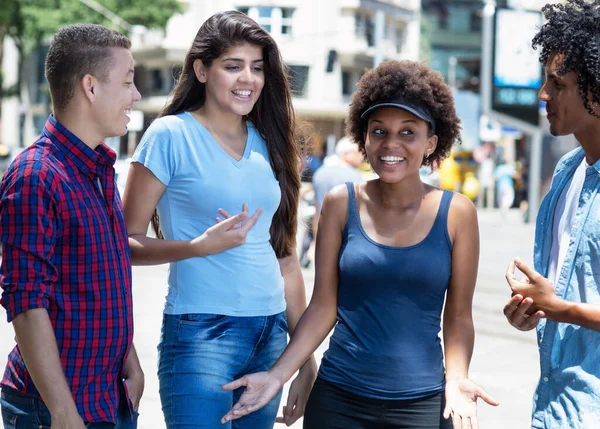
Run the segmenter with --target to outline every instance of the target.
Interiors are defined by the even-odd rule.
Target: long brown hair
[[[172,92],[172,97],[159,116],[173,115],[198,109],[204,105],[206,97],[205,85],[197,79],[193,69],[193,64],[196,59],[201,59],[205,67],[209,67],[215,59],[222,55],[226,49],[246,43],[262,47],[263,52],[265,79],[264,88],[252,111],[247,115],[264,139],[268,149],[271,166],[279,183],[281,191],[281,203],[273,218],[270,230],[272,246],[278,258],[288,256],[294,250],[300,182],[298,170],[299,148],[294,135],[294,115],[289,84],[279,50],[271,36],[254,21],[244,14],[236,11],[228,11],[215,14],[202,24],[186,56],[180,77]],[[157,236],[161,237],[158,215],[156,210],[151,221]]]

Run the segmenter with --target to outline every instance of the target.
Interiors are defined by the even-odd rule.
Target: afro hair
[[[548,4],[541,9],[547,21],[533,39],[532,44],[533,48],[541,47],[540,58],[542,64],[547,65],[552,56],[556,54],[563,54],[562,62],[557,69],[557,73],[561,75],[572,71],[576,73],[579,90],[584,106],[589,113],[596,117],[600,116],[593,111],[592,103],[600,103],[600,0],[589,2],[582,0],[567,0],[566,4]],[[592,104],[589,97],[590,93]]]
[[[452,147],[456,142],[460,142],[460,120],[456,113],[451,88],[444,82],[441,74],[418,62],[405,60],[403,61],[389,61],[381,63],[377,68],[367,71],[357,84],[357,89],[352,96],[348,117],[346,121],[346,132],[350,139],[358,144],[361,152],[366,156],[365,147],[366,122],[360,118],[363,112],[376,103],[398,97],[424,105],[430,110],[435,122],[435,133],[438,137],[438,142],[435,151],[424,161],[424,165],[436,165],[449,155]]]

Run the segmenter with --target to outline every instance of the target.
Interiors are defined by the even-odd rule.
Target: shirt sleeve
[[[174,148],[172,141],[172,131],[169,125],[168,120],[173,118],[168,116],[154,121],[144,134],[132,158],[132,162],[139,162],[151,171],[164,185],[168,186],[176,170],[176,166]]]
[[[54,264],[54,254],[58,213],[52,182],[52,174],[45,166],[35,162],[28,162],[10,168],[2,183],[0,190],[0,240],[2,244],[2,262],[0,266],[0,284],[2,291],[0,302],[7,312],[7,318],[10,323],[19,314],[35,308],[48,308],[53,294],[53,288],[58,278],[58,272]]]

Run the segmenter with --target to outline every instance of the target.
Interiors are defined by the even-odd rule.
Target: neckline
[[[351,183],[354,202],[353,209],[358,227],[361,233],[366,240],[375,246],[390,250],[409,250],[423,245],[429,238],[432,234],[440,218],[445,195],[447,191],[442,189],[442,194],[434,221],[430,229],[424,238],[417,243],[407,246],[392,246],[377,242],[371,237],[368,234],[363,227],[358,207],[356,187]]]
[[[197,126],[203,134],[207,134],[212,142],[225,157],[236,167],[241,168],[245,163],[249,156],[251,150],[252,142],[251,130],[252,126],[250,122],[246,120],[247,131],[247,135],[244,150],[242,157],[238,160],[229,154],[218,142],[206,127],[197,119],[193,115],[189,110],[185,112],[188,116]]]

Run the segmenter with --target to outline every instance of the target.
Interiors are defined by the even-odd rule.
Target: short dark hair
[[[451,88],[445,83],[441,74],[418,62],[405,60],[403,61],[389,61],[381,63],[377,68],[367,71],[357,84],[357,89],[352,97],[349,113],[346,123],[346,132],[350,139],[357,143],[361,152],[366,156],[365,143],[366,121],[360,119],[364,111],[375,104],[399,97],[412,102],[424,105],[431,113],[435,122],[435,133],[438,137],[437,147],[431,155],[423,161],[424,165],[431,165],[444,159],[449,155],[452,147],[456,142],[460,142],[460,120],[456,113]],[[429,134],[433,135],[431,127]]]
[[[120,32],[95,24],[75,24],[64,27],[55,34],[50,45],[45,65],[45,71],[53,104],[55,110],[61,110],[65,108],[73,96],[76,86],[86,74],[90,74],[102,81],[107,81],[110,68],[114,61],[112,48],[123,48],[128,49],[132,46],[130,40]]]
[[[557,72],[560,76],[571,71],[577,73],[577,80],[584,107],[593,116],[600,117],[593,110],[587,95],[591,92],[594,104],[600,102],[600,0],[589,2],[582,0],[567,0],[567,4],[547,4],[541,9],[547,21],[533,39],[532,44],[533,48],[541,47],[540,60],[545,66],[554,54],[560,54],[564,56],[562,62],[557,68]]]

